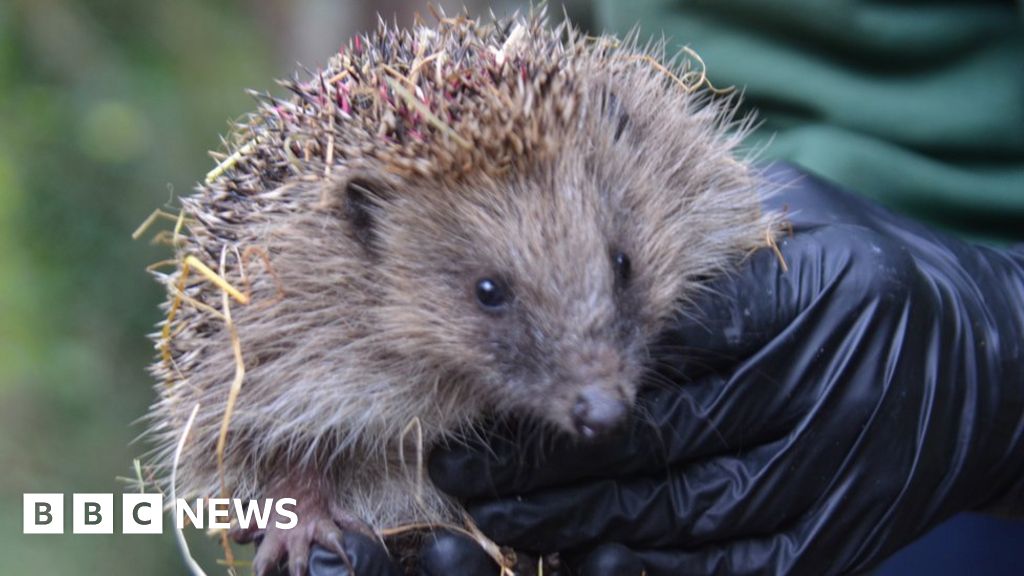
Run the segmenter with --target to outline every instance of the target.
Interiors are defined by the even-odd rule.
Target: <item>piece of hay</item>
[[[181,456],[190,431],[201,405],[198,402],[194,407],[185,425],[175,451],[172,463],[170,483],[170,496],[171,502],[176,502],[176,485],[177,471]],[[177,526],[174,531],[176,542],[181,552],[186,565],[193,576],[207,576],[192,555],[182,529]]]

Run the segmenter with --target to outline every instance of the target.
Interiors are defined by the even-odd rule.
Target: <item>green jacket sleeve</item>
[[[766,146],[765,158],[787,159],[902,211],[977,238],[1008,241],[1024,240],[1024,22],[1018,5],[1008,1],[923,2],[844,0],[598,0],[599,25],[609,32],[623,34],[639,23],[641,36],[665,34],[670,47],[686,45],[698,52],[707,65],[708,77],[715,86],[734,86],[744,91],[745,106],[756,110],[763,123],[751,143]]]

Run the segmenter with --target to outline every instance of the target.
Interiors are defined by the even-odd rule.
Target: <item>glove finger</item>
[[[342,548],[347,558],[342,558],[336,553],[318,545],[313,546],[309,557],[308,570],[309,576],[399,576],[403,573],[392,560],[387,551],[380,543],[361,534],[346,531],[341,539]],[[350,565],[355,574],[349,570]]]
[[[445,531],[440,531],[433,534],[423,545],[420,555],[420,576],[446,576],[454,574],[471,574],[475,576],[498,576],[499,568],[488,554],[473,540],[466,536]]]
[[[788,534],[777,534],[769,537],[736,541],[725,544],[694,550],[635,550],[633,555],[644,564],[647,576],[675,576],[683,574],[720,575],[739,576],[769,574],[787,574],[794,573],[792,568],[796,552],[795,548],[796,544]]]
[[[668,478],[663,476],[595,481],[565,488],[555,488],[514,497],[471,504],[468,510],[480,528],[497,543],[530,552],[547,553],[557,549],[587,548],[608,541],[648,547],[670,546],[682,541],[697,543],[711,541],[735,534],[737,525],[750,534],[771,532],[811,506],[823,487],[810,486],[798,491],[787,489],[785,507],[776,506],[774,500],[779,489],[778,478],[784,478],[791,460],[776,457],[785,439],[755,449],[741,456],[722,457],[692,465]]]
[[[573,573],[582,576],[641,576],[645,573],[644,566],[640,558],[627,547],[617,543],[605,543],[577,558],[567,561],[568,565],[574,569]]]
[[[700,292],[670,320],[660,336],[650,347],[651,354],[660,361],[665,376],[676,382],[686,382],[698,376],[731,366],[764,347],[784,333],[796,318],[814,304],[818,296],[841,275],[849,258],[842,252],[848,242],[848,230],[831,227],[811,230],[795,236],[784,236],[777,241],[778,253],[768,248],[758,250],[747,258],[740,269],[700,287]]]
[[[739,576],[769,574],[828,574],[867,573],[884,555],[877,555],[873,559],[859,555],[863,550],[877,544],[877,528],[874,524],[855,520],[863,511],[863,506],[855,499],[848,498],[844,489],[831,494],[786,527],[760,535],[748,534],[720,540],[703,546],[684,549],[664,547],[655,549],[633,549],[633,553],[644,565],[648,576],[674,576],[680,574],[718,574]],[[836,525],[843,525],[849,529],[835,530]]]

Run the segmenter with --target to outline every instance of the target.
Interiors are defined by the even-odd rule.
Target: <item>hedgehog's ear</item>
[[[337,214],[342,218],[349,234],[371,254],[376,253],[378,241],[377,230],[380,219],[383,215],[384,205],[391,189],[384,183],[373,178],[364,176],[356,176],[341,183],[334,200]]]

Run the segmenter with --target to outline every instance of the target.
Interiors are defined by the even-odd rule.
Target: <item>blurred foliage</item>
[[[159,317],[160,288],[143,272],[146,265],[167,256],[165,249],[130,240],[130,234],[152,209],[168,202],[172,191],[185,194],[211,165],[205,150],[216,148],[227,119],[253,107],[242,88],[266,86],[273,76],[272,51],[247,5],[237,2],[164,2],[21,0],[0,4],[0,326],[0,568],[0,574],[180,574],[183,569],[170,536],[25,536],[21,534],[22,492],[64,492],[67,507],[72,492],[122,492],[116,476],[129,476],[132,458],[144,452],[143,444],[129,444],[143,429],[136,421],[153,397],[150,377],[144,371],[153,351],[145,336]]]

